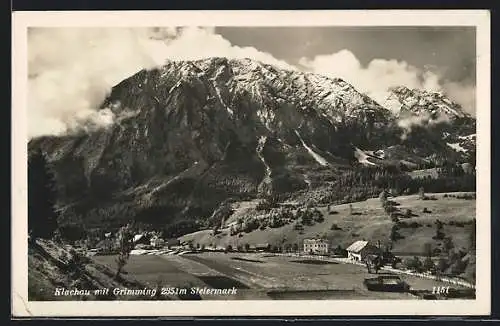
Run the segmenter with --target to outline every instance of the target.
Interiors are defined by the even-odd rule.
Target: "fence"
[[[435,275],[413,272],[414,271],[396,269],[389,267],[382,267],[382,270],[388,271],[399,274],[404,274],[417,277],[436,280],[439,281],[455,285],[459,285],[468,288],[475,289],[475,285],[461,279],[446,277],[440,277]],[[298,257],[310,259],[324,260],[343,263],[348,263],[357,265],[364,266],[364,263],[351,260],[347,258],[337,258],[324,256],[303,254],[297,253],[275,253],[275,255],[280,256],[285,256]]]

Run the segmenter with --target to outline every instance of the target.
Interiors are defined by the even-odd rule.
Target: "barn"
[[[378,253],[379,252],[379,248],[378,248],[374,245],[370,244],[369,241],[361,240],[359,240],[350,245],[346,250],[348,254],[348,258],[349,258],[356,261],[363,261],[366,256],[372,254]]]

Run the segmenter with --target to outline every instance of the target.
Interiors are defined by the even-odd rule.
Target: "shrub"
[[[300,222],[296,222],[298,223],[295,223],[294,228],[294,230],[302,230],[304,229],[302,224]]]
[[[434,248],[432,251],[432,252],[434,256],[438,255],[442,253],[442,250],[439,248]]]
[[[422,226],[421,224],[415,221],[411,222],[400,222],[399,225],[402,228],[417,228]]]
[[[342,230],[342,228],[341,228],[335,223],[334,222],[330,228],[332,230]]]
[[[443,245],[443,249],[445,253],[450,253],[451,250],[454,249],[455,246],[451,237],[446,237],[444,240]]]
[[[313,220],[310,211],[305,211],[301,217],[301,223],[304,225],[313,225]]]
[[[436,267],[431,257],[426,257],[426,258],[423,263],[423,270],[426,271],[434,271]]]
[[[324,218],[322,213],[319,210],[315,209],[312,213],[312,217],[314,221],[320,223],[324,222]]]
[[[410,209],[406,209],[404,214],[406,218],[411,218],[412,216],[412,210]]]
[[[449,265],[448,261],[445,258],[441,257],[441,259],[440,257],[436,266],[436,270],[440,272],[441,273],[443,273],[448,269]]]
[[[476,194],[463,194],[461,195],[457,195],[454,197],[458,199],[471,200],[476,199]]]
[[[413,270],[419,272],[421,272],[423,267],[423,265],[419,258],[416,256],[415,256],[412,258],[406,259],[404,264],[408,269]]]
[[[419,223],[414,221],[410,223],[409,226],[411,228],[417,228],[423,226]]]
[[[436,229],[436,233],[434,237],[433,235],[433,239],[437,240],[441,240],[444,239],[445,235],[443,231],[443,224],[439,219],[435,221]]]
[[[334,249],[334,254],[342,257],[347,257],[347,250],[346,250],[339,245]]]

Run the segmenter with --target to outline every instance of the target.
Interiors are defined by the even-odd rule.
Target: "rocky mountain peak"
[[[451,100],[442,92],[434,92],[418,89],[411,89],[405,86],[399,86],[390,89],[390,95],[387,100],[389,106],[399,112],[400,115],[406,115],[410,114],[417,115],[428,114],[436,117],[443,116],[450,119],[471,118],[469,114],[465,112],[461,106]]]

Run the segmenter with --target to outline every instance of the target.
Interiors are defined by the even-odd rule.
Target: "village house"
[[[380,249],[366,241],[364,240],[359,240],[350,245],[346,250],[349,258],[356,261],[363,261],[366,256],[371,254],[378,253]]]
[[[268,243],[262,243],[264,244],[259,244],[255,245],[255,251],[260,252],[265,252],[270,251],[271,247],[272,246]]]
[[[303,245],[304,251],[305,253],[318,254],[327,254],[329,253],[330,245],[328,241],[324,239],[304,239]]]
[[[155,235],[151,237],[150,241],[150,245],[155,248],[162,248],[165,244],[165,240],[160,237],[156,235]]]
[[[150,243],[150,238],[147,234],[141,233],[140,234],[136,234],[133,238],[133,241],[134,245],[142,244],[143,245],[149,245]]]

